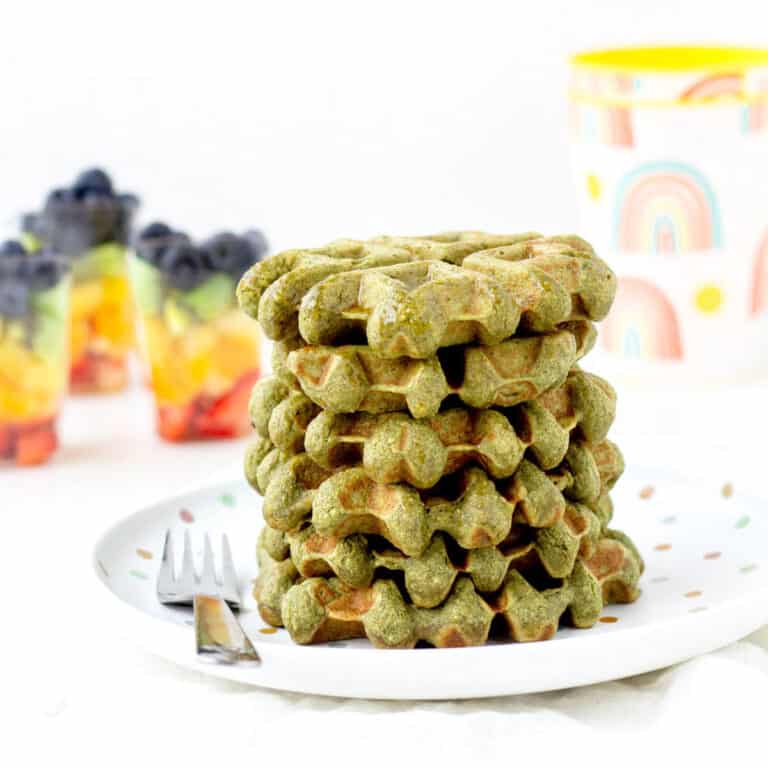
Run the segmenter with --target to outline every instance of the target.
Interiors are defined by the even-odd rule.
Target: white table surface
[[[259,766],[286,760],[292,765],[376,765],[428,760],[450,765],[494,758],[516,761],[530,754],[546,766],[560,756],[571,764],[617,761],[630,764],[641,755],[690,756],[700,753],[734,760],[762,748],[768,701],[768,628],[723,650],[670,669],[617,682],[560,692],[480,701],[434,703],[395,703],[354,701],[275,693],[214,680],[144,654],[102,622],[88,599],[99,586],[91,570],[90,551],[99,534],[113,522],[152,501],[228,472],[239,473],[245,441],[179,445],[165,444],[154,436],[150,398],[140,387],[119,396],[70,399],[61,422],[62,449],[51,465],[32,469],[0,468],[0,506],[6,526],[2,562],[6,619],[2,677],[5,739],[17,743],[34,762],[14,764],[56,765],[62,757],[77,758],[83,765],[224,765],[238,763]],[[673,402],[639,392],[623,392],[614,435],[630,461],[644,437],[660,432],[658,461],[709,467],[739,487],[760,493],[765,480],[766,385],[755,385],[734,392],[688,394]],[[685,443],[699,450],[680,451],[680,432],[697,428],[699,436]]]

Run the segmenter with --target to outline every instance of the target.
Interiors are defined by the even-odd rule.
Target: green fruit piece
[[[32,341],[32,348],[36,354],[50,361],[56,361],[65,353],[67,329],[65,323],[56,320],[46,315],[41,315],[36,319]]]
[[[134,296],[140,311],[144,314],[159,314],[162,307],[164,280],[162,272],[146,261],[137,257],[130,257],[129,262],[129,267]]]
[[[32,294],[33,322],[33,332],[31,340],[31,346],[35,353],[48,360],[56,362],[66,353],[66,343],[68,331],[68,315],[69,281],[66,277],[54,287],[46,291],[37,292]]]
[[[21,344],[24,342],[25,336],[25,329],[23,321],[7,321],[5,327],[5,337],[9,340]]]
[[[187,311],[173,298],[169,297],[165,302],[164,313],[164,317],[167,328],[172,335],[182,335],[194,322],[194,317]]]
[[[74,258],[72,262],[74,275],[76,280],[86,280],[94,277],[111,276],[123,276],[126,271],[126,248],[121,244],[114,242],[108,242],[90,249],[79,256]]]
[[[19,236],[19,240],[28,253],[33,253],[38,251],[42,248],[42,243],[36,235],[30,232],[22,232]]]
[[[204,322],[212,320],[233,306],[235,302],[235,281],[228,275],[217,272],[195,289],[183,293],[181,297],[184,306],[192,310]]]
[[[68,276],[62,279],[53,287],[47,290],[35,292],[31,294],[31,303],[34,315],[45,314],[60,322],[64,322],[68,315],[69,295],[70,282]]]

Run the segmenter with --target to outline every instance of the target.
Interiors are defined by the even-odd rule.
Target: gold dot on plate
[[[260,634],[271,635],[277,633],[277,628],[271,627],[268,627],[259,629]]]
[[[655,551],[667,551],[671,549],[672,545],[669,543],[663,543],[656,545],[654,548]]]
[[[143,559],[148,560],[153,559],[153,554],[151,551],[141,548],[136,548],[136,554]]]
[[[603,616],[598,620],[602,623],[615,623],[619,621],[618,617],[612,616]]]
[[[732,483],[728,482],[723,485],[721,491],[721,495],[725,498],[729,498],[733,495],[734,489]]]
[[[709,552],[705,554],[704,555],[704,559],[707,560],[715,560],[720,558],[722,553],[718,551],[712,551],[714,552]]]
[[[701,596],[702,595],[702,591],[698,590],[693,590],[688,592],[684,593],[684,597],[689,598],[696,598]]]
[[[702,612],[708,610],[706,606],[695,606],[689,610],[689,613],[695,613]]]
[[[724,295],[722,290],[719,286],[712,284],[705,284],[700,287],[695,294],[694,301],[696,308],[701,312],[707,314],[712,314],[718,311],[724,303]]]
[[[639,495],[640,499],[648,499],[652,497],[656,489],[651,485],[647,485],[640,490]]]

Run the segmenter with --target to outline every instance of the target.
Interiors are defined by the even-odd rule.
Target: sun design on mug
[[[696,308],[701,312],[707,314],[714,314],[720,310],[724,302],[724,296],[723,292],[719,286],[712,284],[704,284],[696,292],[694,300]]]
[[[586,180],[587,191],[590,198],[595,201],[599,200],[601,196],[602,188],[600,180],[597,175],[591,173],[587,175]]]

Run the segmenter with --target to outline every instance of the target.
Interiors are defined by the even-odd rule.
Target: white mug
[[[581,234],[591,241],[619,276],[616,303],[601,329],[601,347],[628,371],[730,379],[768,372],[768,50],[720,48],[644,48],[582,53],[572,58],[571,126]]]

